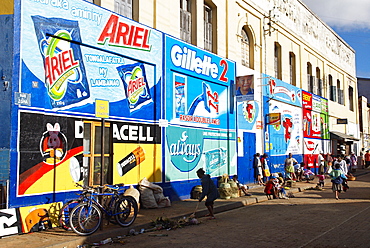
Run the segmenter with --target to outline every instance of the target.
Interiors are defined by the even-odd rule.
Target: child
[[[245,185],[240,183],[238,180],[238,176],[236,175],[233,176],[233,180],[237,185],[239,190],[241,190],[245,195],[246,196],[250,196],[253,195],[247,192],[248,188],[249,187]]]
[[[319,180],[317,185],[322,188],[324,187],[325,179],[324,173],[322,170],[318,176],[317,174],[318,180]]]
[[[339,165],[338,163],[333,166],[335,167],[330,174],[330,175],[332,179],[332,189],[335,194],[336,201],[337,200],[339,200],[339,194],[342,190],[342,187],[343,179],[347,179],[347,178],[341,170],[340,167],[340,163]]]
[[[296,168],[296,177],[298,182],[301,182],[303,179],[303,175],[305,164],[304,162],[299,163],[301,164],[297,164],[298,166]]]
[[[277,176],[272,176],[271,175],[270,180],[268,180],[265,186],[265,187],[264,191],[268,198],[269,200],[271,196],[272,195],[274,199],[276,199],[278,198],[278,194],[276,193],[278,193],[275,187],[276,177]]]
[[[278,193],[277,194],[281,193],[282,197],[280,198],[286,199],[290,199],[286,196],[286,192],[284,188],[284,182],[285,184],[283,177],[279,176],[277,179],[279,180],[275,183],[275,187]]]
[[[304,171],[304,175],[305,177],[306,183],[310,183],[308,182],[313,179],[310,178],[311,175],[315,175],[310,169],[308,166]]]

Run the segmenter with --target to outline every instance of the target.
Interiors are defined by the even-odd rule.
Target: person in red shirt
[[[365,155],[365,166],[367,169],[370,165],[370,150],[367,150],[366,154]]]

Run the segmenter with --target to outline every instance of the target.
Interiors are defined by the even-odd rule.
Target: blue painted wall
[[[13,44],[13,15],[0,15],[0,40],[1,44],[0,49],[0,121],[0,128],[1,132],[0,139],[0,184],[1,182],[9,179],[9,163],[10,165],[9,156],[10,149],[11,117],[12,95],[12,78]],[[5,81],[9,82],[8,87],[3,86]]]

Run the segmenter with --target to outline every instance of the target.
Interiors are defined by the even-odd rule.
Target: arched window
[[[244,26],[241,31],[241,64],[252,69],[254,69],[254,44],[252,36],[250,33],[251,33],[247,26]]]
[[[294,53],[293,52],[289,52],[289,63],[290,79],[290,84],[296,86],[296,57]]]
[[[192,4],[191,0],[180,0],[180,38],[186,42],[191,43],[192,37]]]
[[[330,100],[335,102],[337,98],[336,86],[333,83],[333,78],[331,74],[328,75],[329,90],[330,96]]]
[[[282,73],[281,56],[281,47],[279,43],[277,42],[275,42],[274,45],[274,64],[275,78],[280,79],[282,79]]]
[[[129,18],[133,19],[133,0],[114,0],[114,11],[119,14]]]
[[[312,93],[313,93],[314,89],[314,76],[312,74],[312,66],[310,62],[307,62],[307,90]]]
[[[321,72],[319,67],[316,67],[316,94],[320,96],[323,96],[323,92],[322,91],[323,87],[322,83],[323,84],[321,77]]]
[[[204,49],[212,52],[217,53],[217,6],[210,0],[205,0],[203,5],[204,9]]]

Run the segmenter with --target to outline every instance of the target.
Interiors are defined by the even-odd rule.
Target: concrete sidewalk
[[[190,200],[178,201],[172,202],[172,206],[167,208],[155,209],[140,209],[138,216],[133,225],[129,227],[123,228],[112,224],[103,226],[103,230],[99,230],[92,235],[87,237],[79,236],[71,231],[66,231],[60,228],[55,228],[45,231],[0,238],[0,247],[22,247],[26,246],[30,248],[37,247],[53,247],[57,248],[66,247],[76,247],[87,243],[90,244],[101,241],[108,238],[113,238],[126,235],[133,229],[138,233],[142,229],[147,229],[152,227],[151,223],[159,217],[179,220],[178,219],[191,215],[195,209],[197,204],[197,200]],[[265,187],[251,184],[249,191],[253,196],[244,196],[236,198],[232,198],[227,200],[223,199],[218,199],[215,203],[214,210],[216,214],[222,212],[248,205],[254,204],[268,200],[263,191]],[[316,186],[317,178],[310,183],[298,182],[286,192],[294,194]],[[198,218],[203,216],[208,213],[203,201],[199,206],[196,216]],[[354,174],[357,176],[369,173],[370,169],[360,169]],[[326,179],[326,185],[330,185],[330,179]],[[285,201],[283,198],[276,201]]]

